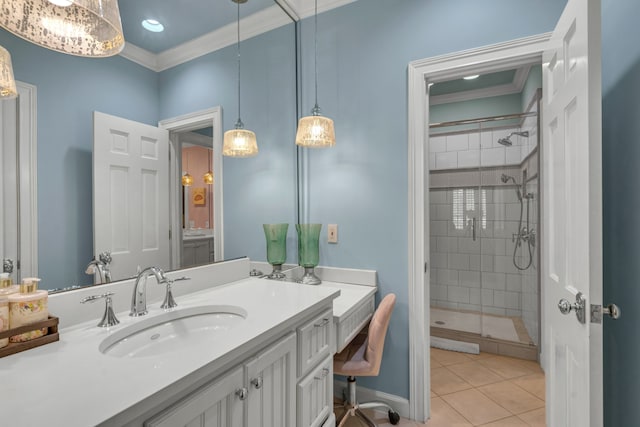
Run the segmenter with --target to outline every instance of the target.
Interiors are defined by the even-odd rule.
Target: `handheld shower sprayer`
[[[522,194],[520,190],[520,187],[513,176],[502,174],[501,177],[501,181],[506,184],[510,181],[512,181],[515,186],[516,184],[516,190],[517,196],[519,201],[522,201]]]

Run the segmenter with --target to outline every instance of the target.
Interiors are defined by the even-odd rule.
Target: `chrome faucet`
[[[147,276],[154,275],[159,285],[160,284],[167,284],[168,280],[162,270],[156,267],[147,267],[137,275],[133,291],[130,315],[135,317],[147,314],[146,297],[146,286]]]

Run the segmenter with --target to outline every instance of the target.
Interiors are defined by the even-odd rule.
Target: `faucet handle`
[[[174,282],[178,281],[182,281],[191,280],[191,277],[183,276],[175,279],[166,279],[165,284],[166,282],[166,292],[164,300],[160,307],[163,309],[170,309],[175,307],[178,305],[173,297],[172,292],[172,286]]]
[[[114,326],[120,323],[115,314],[113,310],[113,305],[111,296],[115,294],[112,292],[108,292],[103,294],[98,295],[94,295],[83,298],[80,302],[84,304],[88,302],[92,303],[100,299],[105,298],[105,310],[103,316],[101,320],[97,326],[102,327],[107,327]]]

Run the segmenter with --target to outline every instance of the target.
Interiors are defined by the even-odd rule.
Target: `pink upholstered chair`
[[[383,407],[387,409],[390,422],[395,425],[399,422],[399,414],[385,402],[376,402],[358,403],[356,397],[356,376],[377,376],[380,369],[386,333],[394,306],[396,298],[395,294],[388,294],[380,303],[369,324],[367,332],[359,334],[342,352],[334,356],[334,373],[348,377],[348,391],[345,397],[345,411],[338,420],[338,427],[342,427],[350,416],[358,416],[371,427],[377,426],[361,409]]]

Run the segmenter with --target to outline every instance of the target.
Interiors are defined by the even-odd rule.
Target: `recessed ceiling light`
[[[144,28],[149,31],[154,32],[160,32],[164,31],[164,26],[158,21],[154,19],[146,19],[141,22],[143,29]]]
[[[66,7],[70,6],[73,2],[70,0],[47,0],[51,3],[58,6],[62,7]]]
[[[468,76],[462,78],[466,80],[471,80],[475,79],[479,77],[479,75],[472,75]]]

